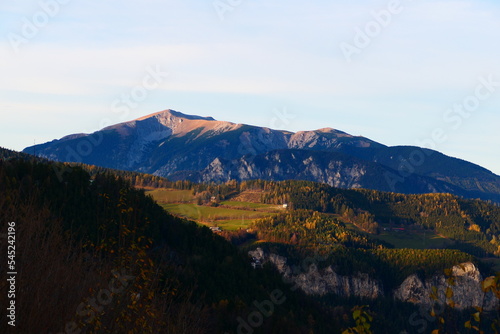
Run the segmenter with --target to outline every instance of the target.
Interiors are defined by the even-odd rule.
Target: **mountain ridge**
[[[53,160],[69,162],[81,162],[110,168],[136,171],[174,178],[183,177],[193,181],[214,181],[223,182],[231,179],[242,180],[256,178],[279,180],[286,178],[303,179],[327,183],[333,186],[363,188],[406,193],[439,192],[445,191],[465,197],[475,197],[500,202],[500,177],[485,168],[460,159],[449,157],[437,151],[411,146],[387,146],[362,136],[354,136],[340,130],[326,127],[315,130],[294,132],[217,120],[209,116],[188,115],[168,109],[129,121],[109,126],[92,134],[71,134],[58,140],[26,148],[23,152],[35,152],[40,156]],[[285,172],[281,167],[281,160],[270,159],[278,150],[288,164]],[[305,159],[292,161],[293,154],[306,155],[303,151],[311,152]],[[422,163],[412,163],[416,152],[424,158]],[[215,173],[213,168],[218,168],[219,172]],[[371,176],[363,178],[361,174]]]

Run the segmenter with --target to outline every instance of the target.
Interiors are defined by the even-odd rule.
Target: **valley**
[[[146,194],[151,195],[166,211],[195,221],[201,225],[211,227],[220,226],[221,230],[234,231],[249,228],[255,220],[273,215],[287,209],[280,205],[274,205],[259,203],[263,192],[244,192],[237,195],[231,200],[223,201],[215,205],[197,205],[191,190],[182,190],[161,188],[152,190],[146,190]],[[368,233],[337,214],[329,214],[329,216],[336,218],[343,222],[347,228],[359,233],[363,233],[392,245],[396,248],[429,249],[443,249],[451,245],[453,241],[431,230],[425,230],[417,227],[403,228],[395,226],[381,224],[379,234]],[[240,199],[253,199],[253,203],[239,200]]]

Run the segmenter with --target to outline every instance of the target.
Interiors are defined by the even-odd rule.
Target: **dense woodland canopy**
[[[448,194],[437,194],[407,195],[360,189],[341,189],[322,184],[306,181],[284,181],[280,182],[256,180],[239,183],[230,183],[222,185],[202,186],[211,188],[212,193],[225,198],[237,192],[249,189],[262,191],[261,199],[262,203],[282,204],[286,203],[290,209],[304,209],[347,216],[370,232],[376,232],[378,225],[383,224],[394,226],[417,225],[423,228],[433,230],[455,241],[453,247],[479,257],[500,255],[500,208],[498,204],[476,200],[465,199]],[[198,189],[199,185],[194,185],[194,190]]]
[[[368,273],[371,277],[380,279],[388,292],[397,287],[406,277],[417,272],[424,278],[429,278],[454,265],[470,261],[475,261],[473,256],[457,250],[443,249],[395,249],[391,246],[349,229],[340,221],[317,212],[298,210],[276,215],[276,216],[260,219],[254,223],[253,227],[258,231],[258,237],[271,243],[258,245],[270,252],[278,244],[286,244],[291,245],[284,252],[291,261],[297,258],[302,258],[318,252],[327,258],[319,264],[320,268],[331,264],[337,273],[345,275],[352,275],[358,272]]]
[[[205,333],[236,332],[238,316],[251,313],[253,300],[266,300],[275,287],[290,292],[288,287],[272,269],[266,268],[257,272],[251,268],[249,257],[205,227],[199,227],[194,223],[174,217],[166,212],[141,190],[135,189],[126,181],[110,173],[96,173],[93,177],[81,168],[73,167],[58,177],[59,164],[12,159],[0,161],[0,210],[1,228],[5,230],[7,221],[16,221],[18,228],[18,263],[19,270],[18,317],[23,320],[17,329],[26,332],[60,332],[69,323],[75,323],[91,332],[108,333]],[[304,301],[300,295],[290,294],[286,306],[281,309],[261,327],[261,332],[273,332],[278,327],[293,333],[307,333],[307,317],[318,310],[311,301]],[[101,314],[91,317],[95,310],[79,310],[79,304],[89,299],[108,286],[114,270],[135,277],[125,293],[114,295],[114,302]],[[1,283],[0,288],[2,296],[6,295],[6,283]],[[1,322],[1,332],[7,333],[6,322]],[[43,308],[35,300],[44,300]],[[38,316],[30,318],[30,313]]]
[[[466,200],[445,194],[403,195],[365,190],[343,190],[312,182],[292,181],[277,182],[265,181],[230,182],[223,184],[195,184],[184,181],[173,182],[151,175],[109,170],[93,166],[53,163],[0,148],[0,226],[4,232],[7,221],[16,221],[18,229],[19,264],[18,311],[22,328],[37,332],[60,332],[70,323],[91,333],[236,333],[241,319],[246,319],[256,308],[254,302],[268,299],[271,291],[279,288],[286,296],[286,302],[278,308],[255,329],[255,333],[338,333],[352,324],[351,307],[368,303],[372,308],[374,332],[398,333],[402,328],[414,333],[419,329],[409,325],[407,319],[418,308],[386,298],[370,301],[329,295],[322,298],[311,298],[291,289],[270,265],[256,271],[252,268],[244,246],[240,250],[206,228],[167,213],[138,187],[163,187],[192,190],[193,194],[223,200],[246,191],[257,192],[263,203],[288,204],[289,211],[256,221],[253,227],[264,241],[258,245],[267,250],[276,250],[289,257],[291,263],[314,251],[320,251],[326,259],[322,265],[332,265],[338,273],[346,275],[363,272],[383,281],[387,291],[396,286],[408,275],[414,273],[427,277],[464,261],[479,261],[473,257],[498,254],[500,223],[500,208],[495,204],[474,200]],[[430,250],[398,249],[371,237],[384,224],[400,226],[415,224],[438,231],[455,240],[454,249]],[[87,304],[112,281],[117,270],[133,277],[125,292],[112,295],[112,302],[100,311]],[[366,232],[360,232],[346,227],[347,220]],[[0,293],[5,296],[7,287],[4,281],[0,286]],[[0,327],[1,332],[7,332],[8,328]],[[458,312],[453,317],[462,318]]]

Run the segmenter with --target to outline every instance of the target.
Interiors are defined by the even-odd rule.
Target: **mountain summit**
[[[215,119],[211,117],[205,117],[193,115],[187,115],[177,111],[169,109],[166,110],[147,115],[136,119],[136,121],[138,121],[153,117],[162,118],[179,118],[193,120],[198,120],[215,121]]]
[[[198,182],[224,182],[230,180],[264,179],[273,180],[298,179],[317,181],[344,188],[363,188],[406,193],[450,192],[461,196],[488,199],[500,202],[500,177],[481,167],[465,161],[446,156],[436,151],[410,146],[389,147],[364,137],[355,136],[328,127],[312,131],[292,132],[215,120],[214,118],[188,115],[172,110],[165,110],[130,121],[110,126],[94,133],[69,135],[57,140],[25,149],[26,153],[36,152],[40,156],[59,161],[84,163],[117,169],[137,171],[167,177],[173,180],[187,179]]]
[[[154,113],[131,121],[118,124],[104,128],[103,131],[110,130],[116,130],[131,134],[138,130],[147,136],[157,132],[168,133],[168,136],[173,135],[181,136],[191,131],[196,128],[205,129],[201,132],[217,129],[234,127],[235,123],[217,121],[211,117],[204,117],[184,114],[173,110],[165,110],[160,112]]]

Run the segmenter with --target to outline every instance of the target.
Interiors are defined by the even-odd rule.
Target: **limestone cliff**
[[[287,258],[276,254],[266,254],[260,247],[255,250],[248,253],[254,258],[264,263],[268,262],[272,263],[283,276],[284,280],[299,288],[309,295],[323,295],[331,293],[346,297],[353,296],[369,298],[374,299],[383,296],[383,287],[381,282],[370,278],[367,274],[360,273],[354,276],[343,276],[336,273],[330,266],[319,271],[314,259],[306,259],[303,266],[291,266],[287,265]]]
[[[478,268],[472,263],[468,262],[452,267],[452,274],[455,279],[455,285],[451,287],[453,291],[453,299],[456,308],[461,309],[478,306],[483,307],[488,310],[493,309],[498,306],[498,300],[491,293],[485,294],[481,288],[481,283],[483,278]],[[438,301],[442,302],[446,300],[445,293],[448,286],[445,275],[437,275],[430,279],[424,281],[416,275],[410,275],[394,292],[394,297],[397,299],[417,304],[432,304],[432,300],[430,296],[432,291],[432,287],[436,287],[438,292]]]
[[[298,266],[291,266],[287,264],[287,258],[276,254],[266,254],[260,247],[255,250],[248,252],[250,256],[262,263],[271,262],[283,276],[284,280],[303,291],[309,295],[323,295],[331,293],[346,297],[354,296],[373,299],[384,296],[383,283],[370,277],[366,274],[360,273],[353,276],[343,276],[336,273],[331,266],[319,270],[314,259],[304,261],[304,265]],[[499,302],[491,293],[485,294],[481,288],[481,282],[483,278],[477,267],[472,263],[468,262],[452,267],[452,274],[455,278],[456,285],[452,287],[454,293],[453,300],[457,309],[463,309],[476,306],[489,310],[496,308]],[[393,291],[389,297],[402,301],[417,304],[432,304],[431,295],[432,287],[436,287],[438,291],[438,302],[446,302],[445,293],[448,286],[445,275],[437,275],[427,280],[423,280],[416,275],[411,275],[405,279],[401,285]]]

